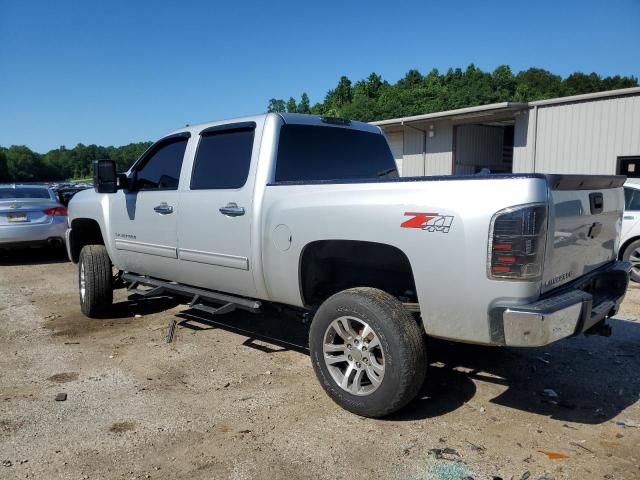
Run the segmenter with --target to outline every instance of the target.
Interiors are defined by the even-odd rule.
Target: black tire
[[[104,245],[87,245],[82,248],[79,258],[78,279],[79,291],[81,310],[83,314],[91,318],[102,318],[107,314],[112,304],[113,300],[112,267],[110,259],[106,249]],[[84,269],[84,294],[82,287],[82,279]]]
[[[631,261],[630,258],[634,252],[640,250],[640,240],[636,240],[627,245],[623,253],[622,258],[625,261]],[[630,278],[635,282],[640,283],[640,265],[633,265],[633,266],[630,272]]]
[[[402,408],[415,398],[425,380],[427,368],[426,346],[422,329],[401,302],[384,291],[373,288],[360,287],[342,291],[332,296],[321,305],[314,318],[310,330],[309,341],[312,364],[319,382],[327,393],[338,405],[355,414],[367,417],[380,417],[388,415]],[[339,375],[340,365],[333,364],[330,372],[323,348],[326,339],[331,338],[341,344],[342,340],[336,329],[330,330],[341,317],[354,318],[359,321],[354,321],[355,328],[363,322],[369,325],[377,336],[384,355],[384,373],[379,384],[371,393],[358,395],[344,389],[332,375]],[[350,376],[344,374],[352,363],[345,362],[342,378]],[[364,368],[365,360],[359,360],[358,367]],[[374,382],[369,382],[368,388],[374,388]],[[356,371],[352,385],[358,375]],[[353,349],[351,344],[344,346]],[[364,384],[368,381],[365,375]],[[354,359],[349,355],[350,362]],[[371,349],[368,354],[373,355]]]

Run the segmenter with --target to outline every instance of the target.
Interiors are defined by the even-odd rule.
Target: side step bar
[[[161,295],[165,293],[182,296],[192,297],[188,307],[207,312],[211,314],[218,314],[229,313],[237,308],[257,313],[263,304],[259,301],[184,285],[173,282],[169,282],[145,276],[142,276],[129,273],[122,273],[122,279],[129,284],[128,291],[144,297],[151,297]],[[136,289],[141,285],[151,287],[151,290],[140,291]],[[204,303],[211,303],[222,304],[222,307],[212,307]]]

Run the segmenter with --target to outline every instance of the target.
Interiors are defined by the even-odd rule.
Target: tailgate
[[[617,252],[624,206],[623,183],[627,177],[621,176],[548,175],[550,202],[549,228],[542,282],[542,293],[569,282],[615,259]]]

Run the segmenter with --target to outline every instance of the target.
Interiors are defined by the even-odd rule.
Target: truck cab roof
[[[363,122],[324,116],[295,113],[267,113],[256,115],[239,117],[190,125],[180,128],[168,133],[166,136],[188,132],[194,135],[207,128],[235,123],[252,122],[260,122],[270,115],[280,117],[285,124],[315,125],[319,126],[332,127],[347,128],[382,134],[380,127]]]

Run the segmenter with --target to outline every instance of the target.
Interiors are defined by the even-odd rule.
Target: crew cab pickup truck
[[[306,115],[274,113],[181,128],[159,140],[124,174],[117,174],[112,161],[95,162],[95,191],[80,191],[69,204],[68,256],[79,265],[80,310],[90,317],[108,316],[115,282],[142,289],[144,295],[171,294],[189,297],[189,306],[217,314],[237,308],[255,311],[268,302],[298,308],[313,316],[308,339],[312,365],[323,388],[336,403],[359,415],[375,417],[389,414],[413,400],[428,373],[425,336],[479,344],[520,347],[541,346],[582,332],[607,334],[606,318],[615,314],[628,286],[630,264],[616,259],[624,202],[623,177],[526,174],[399,178],[393,156],[380,128],[365,123]]]

